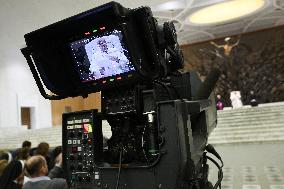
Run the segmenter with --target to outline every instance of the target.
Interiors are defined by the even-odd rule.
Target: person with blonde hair
[[[0,160],[0,178],[4,170],[8,164],[8,161],[6,160]]]

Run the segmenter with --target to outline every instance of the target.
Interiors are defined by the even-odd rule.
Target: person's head
[[[221,95],[218,94],[217,97],[217,99],[221,99]]]
[[[22,144],[22,148],[31,148],[31,142],[29,141],[24,141]]]
[[[45,142],[41,142],[38,146],[37,150],[36,151],[36,155],[41,155],[45,157],[48,155],[49,149],[49,144]]]
[[[254,93],[254,91],[251,90],[250,93],[252,96]]]
[[[98,41],[98,45],[102,52],[108,52],[108,48],[107,43],[105,39],[101,39]]]
[[[44,157],[40,155],[35,155],[37,156],[33,156],[26,161],[26,170],[29,175],[33,178],[42,176],[46,176],[48,172],[48,168],[47,163]]]
[[[6,160],[0,160],[0,178],[1,176],[2,175],[4,170],[8,164],[8,161]]]
[[[23,183],[24,176],[23,172],[24,168],[24,163],[20,161],[14,160],[7,165],[3,172],[1,177],[0,178],[0,186],[4,188],[10,188],[11,184],[14,182],[16,182],[18,184],[22,185]]]
[[[11,162],[13,158],[11,153],[9,152],[1,152],[0,155],[0,160],[7,160],[9,164]]]
[[[16,158],[18,160],[27,160],[29,156],[29,148],[28,147],[24,147],[20,149],[18,154]]]
[[[8,160],[9,157],[7,153],[2,151],[1,153],[0,151],[0,160]]]

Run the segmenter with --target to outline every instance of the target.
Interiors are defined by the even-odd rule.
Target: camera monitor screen
[[[77,66],[79,73],[81,81],[84,82],[92,81],[114,76],[132,71],[136,70],[135,69],[131,62],[128,50],[126,48],[125,44],[123,40],[123,33],[119,30],[113,30],[97,35],[89,36],[85,38],[71,43],[72,54]]]

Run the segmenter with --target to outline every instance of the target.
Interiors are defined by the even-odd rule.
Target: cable
[[[215,149],[211,144],[207,144],[206,148],[205,148],[207,152],[211,153],[212,154],[220,160],[221,164],[220,169],[221,167],[221,171],[223,166],[224,166],[224,164],[221,157]],[[221,174],[220,176],[221,172],[219,170],[218,174],[218,178],[220,178]],[[221,182],[219,185],[220,189],[221,189]],[[223,175],[222,176],[223,178]]]
[[[116,188],[117,189],[118,189],[119,185],[121,171],[122,157],[122,150],[120,150],[119,164],[119,169],[117,177]]]
[[[221,182],[223,178],[223,172],[221,166],[212,158],[208,156],[205,157],[208,159],[216,165],[219,170],[218,175],[218,180],[214,186],[213,189],[217,189],[220,184],[220,189],[221,187]]]
[[[207,151],[217,157],[220,161],[222,165],[221,164],[221,169],[224,165],[224,164],[221,157],[217,152],[214,147],[210,144],[207,144],[205,148],[206,150]]]

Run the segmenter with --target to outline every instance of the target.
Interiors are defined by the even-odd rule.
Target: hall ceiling
[[[247,17],[243,17],[230,22],[215,25],[205,26],[200,26],[192,25],[188,20],[188,16],[193,12],[201,8],[218,3],[231,0],[142,0],[115,0],[123,5],[123,6],[131,8],[136,8],[140,6],[150,6],[159,23],[162,23],[166,21],[174,21],[177,29],[178,39],[181,44],[190,44],[228,36],[236,35],[253,31],[284,25],[284,0],[266,0],[266,6],[260,11]],[[0,39],[4,45],[2,50],[0,46],[0,53],[7,52],[7,45],[18,49],[18,44],[24,44],[23,37],[24,34],[63,19],[103,4],[109,2],[109,0],[62,0],[58,1],[54,0],[24,0],[26,1],[12,0],[7,1],[3,0],[0,0],[1,4],[0,9]],[[246,0],[249,1],[256,1],[254,0]]]
[[[191,24],[188,20],[188,16],[193,12],[201,8],[221,2],[227,1],[229,0],[177,0],[175,1],[170,1],[157,4],[151,7],[155,17],[157,18],[159,23],[162,23],[166,21],[174,21],[177,30],[179,43],[182,44],[190,44],[208,40],[230,36],[274,27],[284,25],[284,0],[267,0],[265,5],[262,10],[258,11],[252,15],[224,23],[207,26],[199,26]],[[252,1],[254,0],[247,0]]]

